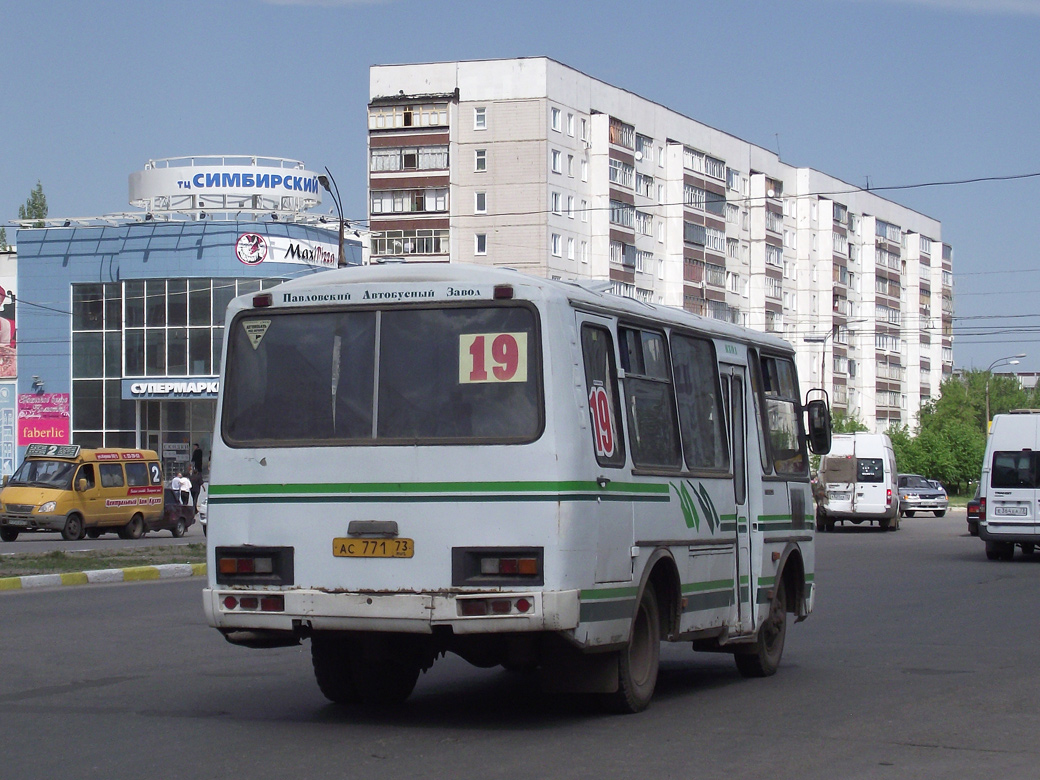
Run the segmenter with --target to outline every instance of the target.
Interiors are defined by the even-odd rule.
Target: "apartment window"
[[[683,154],[684,168],[692,171],[704,173],[704,162],[705,158],[704,154],[688,147],[684,147]]]
[[[561,194],[555,191],[551,193],[551,210],[553,214],[561,214]]]
[[[588,264],[589,260],[589,247],[587,242],[582,241],[580,246],[581,262],[584,264]]]
[[[486,200],[486,192],[475,192],[475,213],[482,214],[487,213]]]
[[[620,160],[609,159],[609,181],[618,185],[629,189],[633,187],[634,179],[634,167]]]
[[[448,188],[432,188],[415,190],[374,190],[371,194],[371,214],[399,213],[426,213],[447,211],[448,205]]]
[[[580,123],[580,136],[581,140],[586,141],[588,140],[588,122],[586,118],[581,118]]]
[[[477,149],[475,152],[475,172],[483,172],[487,170],[487,153],[486,149]]]
[[[551,166],[552,172],[559,174],[562,173],[562,154],[559,150],[553,149],[551,152]]]
[[[376,148],[371,150],[370,157],[370,171],[375,172],[410,170],[432,170],[448,168],[448,146],[434,146],[430,147]]]
[[[487,129],[486,116],[486,107],[476,107],[474,110],[474,130],[483,130]]]
[[[636,229],[641,235],[652,236],[653,234],[653,219],[652,215],[646,212],[636,211],[635,216]]]
[[[706,175],[718,180],[725,180],[726,176],[726,168],[724,162],[715,158],[705,156],[704,161]]]
[[[474,251],[475,255],[487,255],[487,235],[483,233],[479,233],[474,235]]]
[[[552,107],[550,110],[551,120],[551,129],[556,132],[561,132],[561,112],[559,108]]]
[[[610,143],[632,150],[634,150],[635,140],[635,130],[633,126],[611,116],[609,123],[609,137]]]
[[[581,179],[584,183],[588,181],[588,160],[582,159],[580,165]]]
[[[654,156],[653,140],[651,138],[637,134],[636,137],[636,159],[648,163],[652,163]]]
[[[571,154],[567,154],[567,175],[572,178],[574,175],[573,166],[574,168],[574,156]]]
[[[567,196],[567,207],[566,211],[567,215],[570,219],[574,219],[574,196]]]
[[[448,126],[448,108],[447,103],[428,104],[397,105],[389,106],[369,106],[369,128],[374,130],[391,128],[414,127],[427,127]]]
[[[575,259],[575,242],[573,238],[567,238],[567,257],[570,261]]]
[[[610,222],[619,225],[632,229],[634,225],[634,217],[635,211],[634,206],[622,202],[610,200]]]
[[[555,233],[551,235],[551,251],[553,256],[560,257],[562,253],[561,250],[561,236]]]
[[[583,199],[580,204],[581,221],[588,223],[588,205],[587,201]]]
[[[575,129],[574,115],[571,113],[567,113],[567,133],[570,137],[574,137]]]
[[[653,196],[654,181],[653,177],[638,173],[636,175],[636,191],[641,195],[647,198],[652,198]]]

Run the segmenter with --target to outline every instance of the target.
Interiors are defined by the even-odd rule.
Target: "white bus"
[[[694,650],[729,652],[745,676],[769,676],[780,662],[789,617],[808,617],[814,600],[814,529],[806,428],[817,452],[830,447],[830,416],[825,399],[801,402],[791,346],[775,336],[589,289],[586,285],[533,278],[511,270],[453,264],[397,264],[331,271],[237,298],[229,307],[209,496],[207,619],[231,643],[252,647],[287,646],[309,639],[318,687],[331,702],[384,704],[403,701],[439,655],[451,651],[477,666],[535,670],[547,690],[599,693],[614,710],[637,712],[648,705],[655,687],[661,640],[690,642]]]

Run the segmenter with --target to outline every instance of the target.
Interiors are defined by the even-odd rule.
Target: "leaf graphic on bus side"
[[[681,508],[687,527],[699,530],[700,519],[686,485],[681,482],[678,488],[674,483],[670,483],[679,498]]]
[[[720,518],[703,483],[701,483],[698,490],[694,492],[705,514],[710,531],[714,534],[721,524]]]

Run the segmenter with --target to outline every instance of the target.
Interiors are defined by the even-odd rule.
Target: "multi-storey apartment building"
[[[376,66],[370,70],[369,142],[370,261],[459,261],[504,265],[553,278],[605,280],[620,294],[782,334],[799,348],[799,370],[807,385],[826,387],[835,406],[875,429],[913,422],[919,406],[933,396],[952,367],[952,250],[942,242],[940,222],[815,170],[783,163],[775,153],[546,58]]]

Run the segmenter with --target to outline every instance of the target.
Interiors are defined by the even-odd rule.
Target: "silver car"
[[[930,480],[915,474],[900,474],[898,478],[898,486],[901,515],[913,517],[917,511],[932,511],[936,517],[944,517],[948,508],[948,496],[944,488],[938,481]]]

